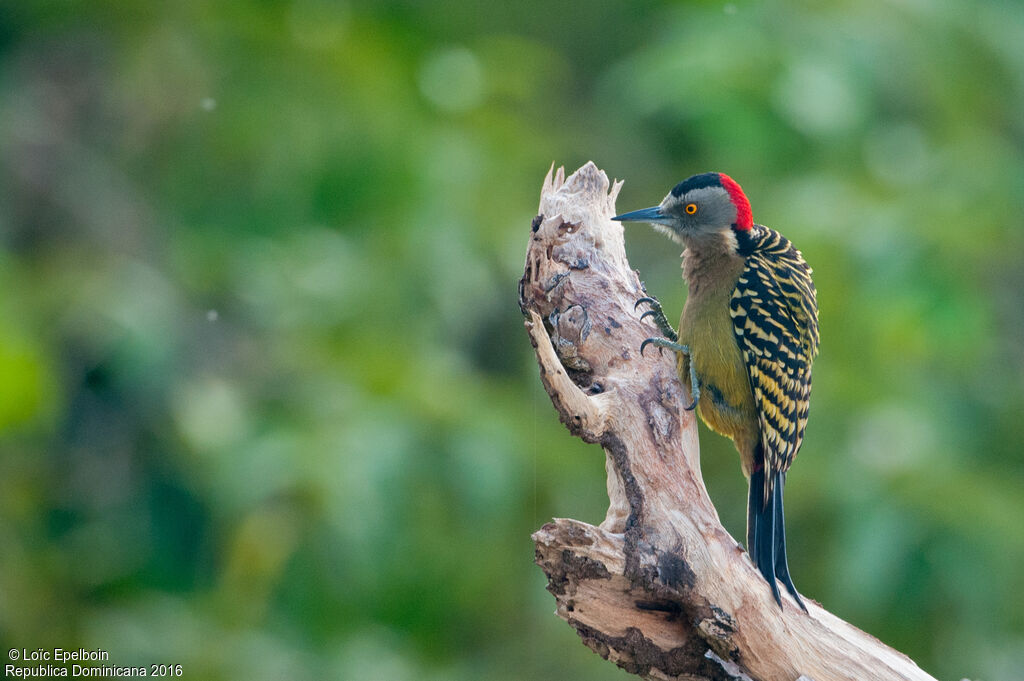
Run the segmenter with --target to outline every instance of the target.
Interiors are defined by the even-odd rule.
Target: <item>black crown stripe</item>
[[[671,194],[677,198],[685,193],[696,189],[714,186],[721,186],[719,173],[709,172],[693,176],[679,183],[672,189]]]

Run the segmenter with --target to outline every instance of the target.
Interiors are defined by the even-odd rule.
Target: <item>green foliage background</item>
[[[27,0],[0,4],[0,633],[4,647],[103,647],[117,664],[176,662],[194,679],[625,679],[626,675],[584,648],[553,611],[528,535],[553,515],[600,521],[606,505],[602,452],[570,439],[542,391],[516,304],[516,286],[542,178],[552,160],[572,170],[590,158],[626,183],[618,204],[623,211],[653,205],[676,182],[697,171],[726,170],[745,186],[758,220],[791,236],[817,271],[822,332],[810,427],[787,489],[791,565],[800,590],[948,679],[1021,679],[1024,666],[1024,114],[1024,7],[1018,1],[838,0],[832,2],[346,3]],[[727,528],[742,537],[745,487],[731,444],[702,431],[704,474]],[[626,233],[632,262],[671,311],[683,305],[676,247],[642,226]]]

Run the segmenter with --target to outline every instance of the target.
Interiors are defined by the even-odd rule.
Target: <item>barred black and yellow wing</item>
[[[764,463],[769,472],[783,473],[789,468],[801,445],[808,416],[812,362],[817,353],[819,341],[816,296],[810,268],[790,241],[777,232],[761,225],[756,225],[740,247],[746,257],[746,265],[731,296],[730,309],[735,334],[746,364],[759,417]],[[774,475],[765,475],[765,501],[771,498]]]

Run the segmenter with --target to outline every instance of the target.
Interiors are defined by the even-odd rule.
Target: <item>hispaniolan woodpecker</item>
[[[753,223],[750,204],[739,185],[724,173],[703,173],[677,184],[658,206],[617,216],[613,220],[648,222],[684,246],[683,268],[689,291],[677,334],[667,321],[656,298],[641,298],[652,307],[641,316],[653,315],[665,338],[648,338],[641,347],[651,344],[677,352],[680,377],[691,386],[692,405],[711,429],[732,439],[741,457],[742,470],[749,480],[747,546],[752,562],[770,584],[775,600],[783,606],[776,578],[780,579],[798,604],[806,611],[789,574],[783,517],[783,495],[786,473],[801,446],[808,415],[812,365],[819,343],[816,296],[809,267],[790,241],[774,230]]]

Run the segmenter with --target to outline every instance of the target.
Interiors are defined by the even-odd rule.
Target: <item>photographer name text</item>
[[[5,676],[17,678],[60,677],[183,677],[182,664],[165,663],[135,666],[123,666],[115,664],[102,664],[110,660],[109,652],[103,649],[25,648],[13,648],[8,651],[8,658],[13,662],[5,665]],[[101,664],[79,664],[80,662]]]

